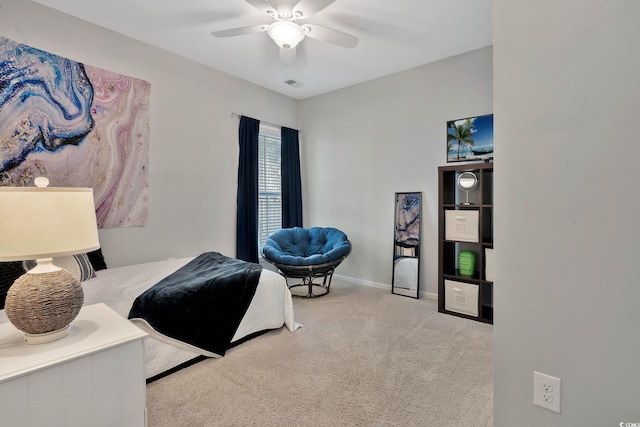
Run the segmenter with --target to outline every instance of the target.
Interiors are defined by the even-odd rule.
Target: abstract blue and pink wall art
[[[34,177],[45,176],[50,179],[50,186],[93,188],[99,228],[141,226],[147,223],[148,191],[149,112],[150,84],[145,81],[93,67],[0,37],[0,186],[32,186]]]

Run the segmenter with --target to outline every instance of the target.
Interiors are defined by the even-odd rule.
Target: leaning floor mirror
[[[392,284],[392,293],[415,298],[419,298],[419,280],[420,246],[421,234],[420,229],[422,193],[418,192],[409,193],[395,193],[395,218]]]

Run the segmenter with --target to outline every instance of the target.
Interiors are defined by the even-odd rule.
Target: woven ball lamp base
[[[79,281],[63,268],[57,271],[42,273],[27,273],[19,277],[10,288],[7,293],[5,304],[5,312],[10,322],[19,330],[25,333],[25,341],[29,344],[38,344],[58,340],[68,335],[70,330],[69,326],[78,314],[84,302],[82,287]]]

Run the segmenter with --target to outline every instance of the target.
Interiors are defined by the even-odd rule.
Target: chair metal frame
[[[307,265],[291,265],[278,263],[269,259],[262,254],[264,260],[274,265],[285,279],[302,279],[301,282],[292,285],[288,285],[290,289],[301,287],[307,287],[307,295],[302,295],[292,292],[292,296],[299,297],[314,298],[323,296],[329,293],[332,279],[334,271],[339,265],[351,252],[351,247],[348,253],[336,260],[327,263]],[[317,278],[323,278],[322,283],[314,283],[313,280]],[[314,289],[318,290],[319,293],[314,293]]]

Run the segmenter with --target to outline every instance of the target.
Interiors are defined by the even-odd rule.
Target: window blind
[[[272,233],[280,229],[282,225],[282,205],[281,182],[281,138],[270,135],[261,134],[259,135],[258,172],[258,241],[259,251],[260,253],[268,236]]]

